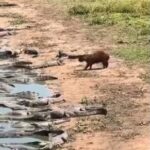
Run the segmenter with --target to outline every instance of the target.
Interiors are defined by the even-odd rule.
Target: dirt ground
[[[70,132],[72,139],[61,148],[65,150],[150,150],[150,116],[149,118],[150,110],[150,86],[142,80],[141,75],[145,73],[144,69],[137,66],[128,67],[122,60],[115,58],[111,55],[109,69],[97,69],[89,71],[83,71],[84,64],[80,63],[76,60],[64,60],[64,65],[42,69],[42,71],[58,77],[59,81],[59,87],[67,103],[76,104],[81,103],[85,104],[98,103],[105,104],[108,111],[108,115],[104,117],[102,116],[96,116],[81,118],[74,120],[61,127],[66,129]],[[14,7],[0,7],[0,27],[4,28],[9,27],[19,27],[23,29],[16,32],[17,34],[0,39],[0,46],[8,46],[15,50],[18,50],[26,46],[39,48],[40,56],[36,58],[26,58],[36,63],[38,63],[42,61],[54,59],[60,49],[69,53],[78,54],[89,53],[96,50],[103,49],[109,53],[111,48],[117,46],[111,41],[111,37],[110,35],[102,37],[99,41],[94,41],[89,38],[90,33],[85,24],[84,24],[77,19],[68,18],[63,16],[63,8],[52,3],[47,4],[47,0],[4,0],[7,2],[18,4]],[[51,81],[46,83],[51,87]],[[101,67],[100,65],[94,66],[97,67]]]

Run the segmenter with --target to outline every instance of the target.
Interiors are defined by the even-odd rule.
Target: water
[[[3,131],[3,132],[8,131],[16,130],[11,126],[11,124],[7,122],[0,122],[0,132]]]
[[[35,142],[43,142],[41,140],[36,138],[30,137],[20,137],[18,138],[0,138],[0,144],[25,144]]]
[[[0,115],[4,115],[9,113],[13,111],[9,108],[1,107],[0,108]]]
[[[34,92],[39,94],[39,97],[48,97],[52,95],[52,91],[49,90],[47,86],[42,85],[33,83],[34,84],[13,84],[15,85],[15,89],[14,87],[11,93],[13,93],[11,94],[22,92],[31,91],[29,92]]]
[[[8,148],[0,147],[0,150],[11,150]]]
[[[52,91],[46,86],[40,84],[34,83],[32,84],[15,84],[14,83],[15,87],[11,89],[11,93],[13,94],[21,92],[25,92],[27,91],[34,92],[39,94],[39,97],[48,97],[52,96]],[[5,144],[19,146],[17,145],[25,146],[25,147],[29,146],[33,148],[37,148],[38,146],[39,145],[34,145],[35,143],[33,142],[41,142],[43,141],[39,139],[31,136],[32,137],[24,137],[6,138],[0,138],[0,150],[9,150],[12,148],[8,148],[2,147],[2,144]],[[1,73],[0,77],[4,77],[12,74],[12,75],[16,76],[11,78],[18,79],[20,78],[23,79],[27,76],[25,75],[24,75],[26,72],[22,75],[22,71],[21,73],[18,71],[3,69],[3,66],[0,66],[1,67],[0,72]],[[15,127],[12,121],[5,121],[5,119],[3,123],[3,121],[0,121],[0,132],[8,132],[13,130],[13,131],[17,130],[15,131],[21,130],[21,128]],[[3,115],[5,115],[12,112],[12,109],[0,106],[0,115],[3,119]],[[5,97],[5,95],[3,96],[1,92],[0,95],[0,100],[3,101],[5,101],[4,100],[8,102],[15,99],[13,99],[9,97]],[[33,76],[34,78],[34,74],[32,75],[28,74],[27,77],[29,76]],[[29,144],[30,143],[32,144]]]

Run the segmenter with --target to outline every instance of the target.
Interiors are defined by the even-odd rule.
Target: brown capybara
[[[85,66],[84,70],[87,70],[89,66],[89,70],[90,69],[92,69],[92,65],[98,63],[102,63],[103,64],[103,68],[107,68],[109,63],[108,62],[109,58],[110,58],[109,54],[108,54],[103,51],[97,51],[92,54],[88,54],[82,55],[78,57],[78,60],[81,62],[85,61],[86,62],[86,66]]]

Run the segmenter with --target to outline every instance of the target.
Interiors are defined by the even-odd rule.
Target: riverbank
[[[62,125],[62,128],[65,128],[71,134],[72,140],[64,145],[63,149],[88,150],[100,150],[105,149],[110,150],[114,149],[129,150],[149,150],[149,101],[149,85],[143,81],[141,77],[146,71],[142,68],[136,65],[129,67],[125,64],[123,60],[118,59],[111,55],[109,68],[102,70],[82,71],[84,65],[75,60],[73,61],[65,59],[63,65],[40,69],[41,73],[48,74],[58,77],[58,82],[45,81],[49,88],[58,89],[67,103],[63,105],[74,104],[79,104],[81,103],[85,105],[92,104],[101,104],[105,105],[108,111],[108,115],[106,117],[102,116],[96,116],[74,119],[72,121]],[[108,33],[111,32],[104,29],[99,35],[100,37],[98,41],[90,36],[92,29],[78,19],[76,18],[68,18],[63,15],[64,13],[63,8],[55,3],[47,3],[47,1],[35,0],[37,1],[21,0],[14,0],[13,2],[18,6],[1,8],[0,9],[1,28],[16,27],[22,28],[18,32],[16,29],[15,34],[1,38],[0,46],[2,47],[6,46],[11,47],[14,51],[18,51],[24,47],[33,47],[39,51],[39,57],[34,58],[23,55],[24,59],[31,61],[35,66],[43,62],[47,61],[55,60],[58,51],[61,50],[66,53],[77,54],[89,53],[96,50],[103,49],[109,53],[111,53],[112,48],[116,47]],[[12,1],[7,0],[7,2],[12,3]],[[59,106],[63,104],[58,104]]]

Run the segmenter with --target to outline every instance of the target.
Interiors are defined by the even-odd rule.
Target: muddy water
[[[9,108],[0,107],[0,115],[8,114],[9,113],[13,111]]]
[[[1,73],[0,78],[3,78],[14,82],[12,84],[15,86],[10,89],[8,89],[12,95],[16,93],[22,92],[26,92],[28,91],[37,93],[39,97],[50,97],[52,94],[52,92],[48,87],[43,84],[35,83],[37,82],[32,83],[22,84],[18,84],[18,82],[15,83],[16,80],[17,82],[17,79],[29,78],[29,80],[36,81],[31,79],[34,77],[35,77],[36,74],[27,72],[22,72],[18,70],[5,70],[1,69],[0,72]],[[1,146],[1,145],[5,144],[10,145],[20,145],[25,147],[25,149],[30,149],[34,148],[35,145],[32,145],[32,143],[37,142],[42,142],[42,139],[36,138],[38,137],[26,136],[20,137],[4,138],[0,138],[0,146],[0,150],[9,150],[12,148],[2,147]],[[13,125],[13,121],[9,120],[0,120],[0,133],[5,133],[13,131],[18,131],[23,130],[20,128],[14,128]],[[9,115],[13,110],[9,108],[0,106],[0,117]],[[14,99],[8,99],[7,94],[8,93],[2,92],[4,93],[0,93],[0,102],[6,102],[10,103],[8,102]],[[4,83],[5,84],[7,85],[7,83]],[[3,85],[3,82],[1,82],[2,83]]]
[[[39,96],[40,97],[50,97],[52,92],[53,91],[51,91],[44,85],[42,85],[34,83],[32,84],[14,84],[15,87],[12,89],[11,93],[14,94],[12,93],[27,92],[28,91],[37,93]]]
[[[0,150],[11,150],[8,148],[0,147]]]
[[[7,122],[1,122],[0,125],[0,132],[5,131],[3,132],[7,131],[11,131],[15,129],[11,126],[11,123]]]
[[[35,142],[41,142],[41,140],[36,138],[28,137],[20,137],[18,138],[0,138],[0,144],[25,144]]]

